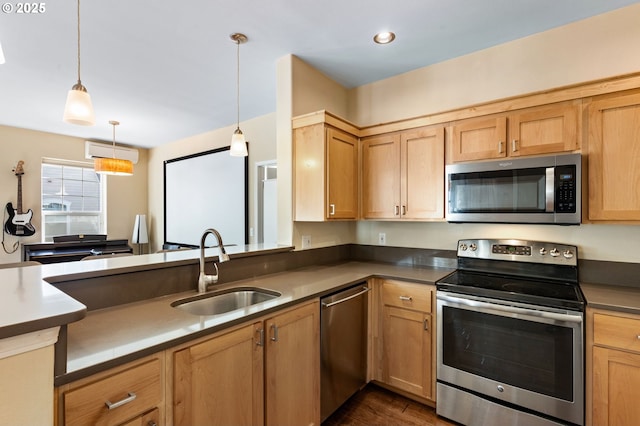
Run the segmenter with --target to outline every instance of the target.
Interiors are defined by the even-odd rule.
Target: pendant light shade
[[[63,121],[73,124],[90,126],[95,124],[95,115],[89,94],[81,82],[80,75],[80,0],[77,0],[77,7],[77,83],[73,85],[71,89],[68,93],[63,116]]]
[[[133,174],[133,164],[130,160],[115,158],[115,127],[121,123],[112,120],[108,122],[113,126],[113,158],[96,158],[94,161],[94,169],[96,173],[112,175],[123,175],[127,176]]]
[[[237,127],[232,136],[230,150],[230,156],[248,156],[246,141],[244,135],[240,129],[239,125],[240,109],[240,44],[247,42],[248,39],[246,35],[239,33],[235,33],[230,36],[231,40],[237,44]]]

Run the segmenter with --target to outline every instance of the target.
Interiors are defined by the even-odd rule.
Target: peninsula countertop
[[[119,273],[126,271],[162,268],[182,263],[193,263],[197,255],[196,251],[177,252],[146,255],[142,264],[137,256],[114,258],[105,258],[82,262],[71,262],[41,265],[33,265],[0,269],[0,339],[12,337],[67,324],[80,320],[87,314],[87,307],[51,284],[61,279],[72,277],[80,279]],[[233,246],[227,248],[227,252],[236,257],[248,256],[254,253],[286,252],[292,250],[291,246],[261,245]],[[207,258],[218,254],[218,248],[207,248]]]
[[[172,307],[170,303],[183,298],[195,295],[195,290],[88,312],[83,320],[69,325],[67,347],[67,374],[56,379],[58,385],[80,378],[108,367],[168,348],[249,320],[267,315],[271,312],[300,302],[325,295],[373,277],[398,279],[427,284],[431,284],[454,270],[449,268],[399,266],[369,262],[348,262],[339,264],[306,267],[296,270],[287,271],[210,287],[210,292],[238,287],[257,287],[282,293],[280,297],[245,308],[214,316],[197,316]]]

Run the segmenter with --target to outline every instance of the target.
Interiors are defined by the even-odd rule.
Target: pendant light
[[[63,117],[63,121],[73,124],[91,126],[95,124],[95,115],[89,94],[81,82],[80,75],[80,0],[77,0],[77,70],[78,78],[77,82],[68,93]]]
[[[246,35],[239,33],[235,33],[230,36],[231,40],[237,44],[237,127],[232,136],[230,151],[230,155],[233,156],[246,157],[248,154],[245,137],[239,127],[240,109],[240,44],[246,43],[248,39]]]
[[[115,127],[121,123],[117,121],[112,120],[108,122],[113,126],[113,158],[96,158],[94,161],[94,168],[96,173],[112,175],[133,175],[133,163],[129,160],[116,158],[115,153]]]

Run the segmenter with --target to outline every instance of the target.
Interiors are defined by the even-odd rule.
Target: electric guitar
[[[20,160],[13,171],[18,178],[17,197],[17,209],[14,209],[11,202],[7,203],[6,208],[9,217],[4,225],[4,230],[9,234],[17,236],[32,236],[35,232],[35,228],[30,222],[34,212],[30,209],[26,212],[22,212],[22,183],[21,179],[24,172],[23,167],[24,161]]]

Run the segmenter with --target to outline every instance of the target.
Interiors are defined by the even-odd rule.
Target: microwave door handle
[[[545,200],[545,212],[555,212],[555,167],[550,167],[546,169],[546,177],[545,181],[546,185],[545,192],[546,195]]]

